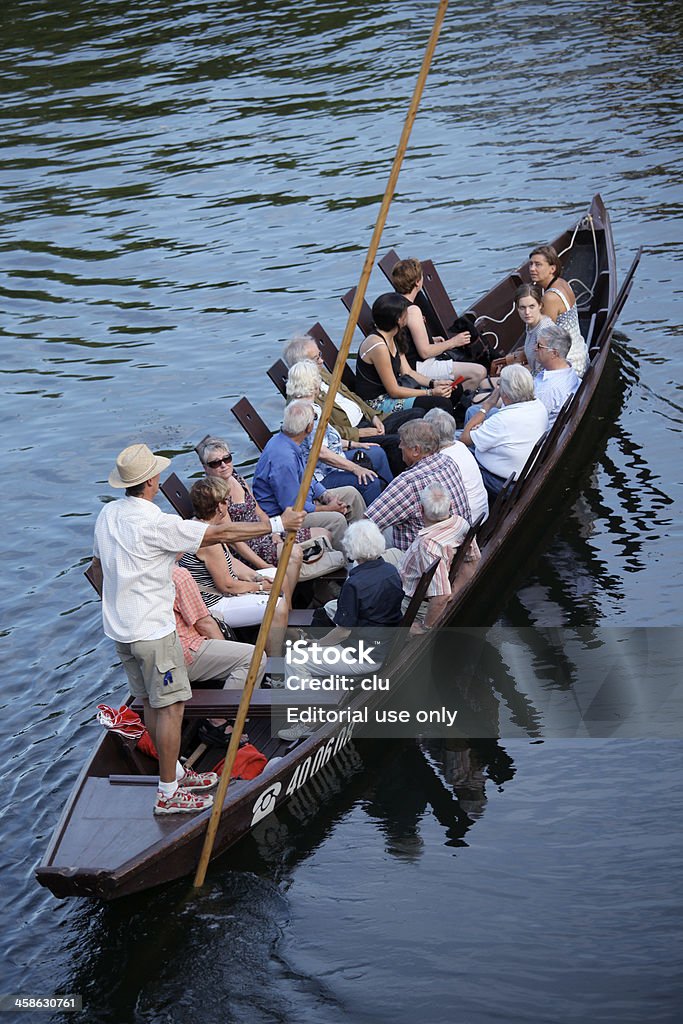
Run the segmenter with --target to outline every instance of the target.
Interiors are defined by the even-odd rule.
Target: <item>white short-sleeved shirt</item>
[[[512,473],[519,474],[536,442],[548,428],[548,413],[544,404],[538,398],[532,401],[522,402],[504,406],[495,414],[489,417],[478,427],[471,431],[471,439],[476,451],[477,461],[489,472],[505,479]]]
[[[177,553],[188,551],[195,553],[201,544],[208,525],[195,521],[186,521],[175,515],[164,513],[148,499],[127,496],[104,506],[97,519],[94,540],[94,555],[102,562],[103,576],[102,611],[104,633],[112,639],[124,643],[158,639],[175,631],[174,601],[175,589],[171,578]]]
[[[542,369],[534,378],[534,389],[537,398],[541,400],[548,410],[549,418],[549,425],[552,426],[569,395],[575,393],[579,388],[581,381],[574,369],[570,366],[562,369],[554,370]]]
[[[473,523],[481,514],[488,515],[488,496],[482,478],[480,469],[474,456],[467,446],[458,440],[451,446],[441,449],[441,453],[452,459],[460,470],[470,507]]]

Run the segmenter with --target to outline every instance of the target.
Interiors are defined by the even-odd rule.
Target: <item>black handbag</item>
[[[425,385],[421,384],[410,375],[408,374],[399,374],[397,377],[397,383],[402,387],[414,389],[424,389]]]
[[[471,340],[467,345],[449,350],[439,355],[437,359],[453,359],[457,361],[478,363],[489,369],[492,361],[495,357],[496,344],[491,344],[488,340],[484,339],[473,320],[466,316],[461,316],[454,321],[449,330],[449,336],[453,336],[459,333],[466,331],[470,333]]]
[[[236,642],[238,641],[237,636],[230,626],[222,620],[212,616],[217,624],[225,640]]]
[[[358,449],[353,452],[352,461],[365,470],[374,471],[374,467],[372,461],[366,451],[362,449]]]
[[[360,466],[362,469],[371,471],[375,473],[379,479],[383,482],[384,486],[388,485],[389,481],[385,479],[382,475],[378,473],[374,466],[370,457],[364,449],[358,449],[354,451],[351,461]]]

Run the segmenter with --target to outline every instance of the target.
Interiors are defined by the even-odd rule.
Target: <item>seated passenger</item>
[[[360,345],[356,363],[356,374],[358,393],[377,412],[388,413],[416,407],[426,409],[440,407],[452,412],[451,394],[452,390],[450,381],[436,381],[412,370],[405,356],[398,348],[396,336],[405,323],[409,304],[407,299],[394,292],[380,295],[371,308],[375,329]],[[398,382],[404,374],[414,381],[407,386]]]
[[[338,598],[325,605],[325,611],[337,628],[323,638],[325,646],[344,641],[354,628],[374,628],[399,625],[402,617],[402,603],[404,594],[398,570],[382,558],[386,545],[383,535],[375,524],[368,520],[362,520],[349,526],[343,542],[344,548],[349,560],[355,563],[343,584]]]
[[[177,632],[183,651],[188,677],[193,683],[217,680],[223,681],[225,689],[243,689],[254,650],[253,645],[225,639],[216,621],[210,613],[192,576],[186,569],[176,565],[172,573],[175,589],[174,612]],[[227,746],[231,729],[226,731],[226,719],[210,718],[199,724],[199,736],[202,741],[221,746]],[[266,663],[264,654],[256,679],[255,686],[260,686]]]
[[[231,556],[228,545],[201,546],[195,554],[186,552],[180,560],[180,565],[189,571],[197,584],[207,607],[212,615],[234,628],[256,625],[263,619],[275,570],[269,570],[270,579]],[[196,519],[210,525],[220,525],[228,521],[227,498],[228,486],[226,482],[215,478],[206,478],[196,482],[190,492]],[[266,644],[266,650],[269,655],[280,654],[291,606],[291,596],[301,568],[301,549],[292,551],[283,586],[283,594],[278,601],[273,619],[273,625]]]
[[[327,648],[339,644],[346,648],[353,647],[353,640],[346,644],[354,629],[371,629],[371,642],[382,641],[382,628],[397,626],[401,620],[404,594],[398,569],[381,558],[386,546],[380,530],[370,521],[362,520],[350,525],[344,537],[343,546],[348,558],[355,563],[343,584],[338,598],[327,603],[324,610],[328,620],[336,626],[316,643]],[[312,726],[296,724],[277,733],[282,740],[293,741],[311,733]],[[345,670],[352,674],[356,671],[372,672],[373,668],[345,661]],[[372,659],[376,668],[381,664],[382,654],[378,651],[377,660]],[[301,676],[302,669],[297,667],[295,674]],[[321,613],[317,625],[321,624],[324,617]]]
[[[226,494],[228,515],[233,522],[261,522],[270,526],[270,519],[257,503],[246,480],[235,472],[233,457],[226,441],[217,437],[207,437],[198,448],[198,454],[207,477],[223,480],[229,486]],[[267,569],[278,564],[279,555],[283,545],[282,534],[271,533],[245,542],[232,544],[231,548],[241,560],[258,569]],[[296,539],[299,544],[319,535],[328,536],[324,530],[303,528],[297,532]]]
[[[400,567],[401,578],[406,595],[413,596],[423,574],[435,559],[439,558],[439,564],[426,593],[428,608],[423,624],[429,628],[436,623],[448,603],[452,592],[449,576],[450,567],[456,552],[469,530],[469,525],[460,515],[450,515],[450,495],[440,484],[431,484],[422,491],[421,498],[424,525],[404,555]],[[471,576],[481,556],[477,543],[474,539],[458,575],[459,585]]]
[[[437,482],[442,485],[451,498],[451,514],[458,514],[471,524],[472,516],[461,472],[454,460],[439,452],[439,438],[433,426],[422,419],[405,423],[399,432],[404,460],[409,468],[396,477],[368,509],[365,515],[382,530],[393,529],[393,547],[406,551],[424,525],[421,501],[421,493],[427,485]]]
[[[330,420],[343,439],[351,442],[366,441],[379,444],[385,451],[394,476],[405,468],[398,447],[398,428],[410,419],[423,417],[425,411],[419,408],[387,413],[378,412],[372,408],[361,398],[340,382]],[[309,360],[315,363],[321,376],[321,398],[325,399],[329,386],[331,375],[324,365],[317,343],[310,335],[294,336],[285,346],[283,356],[288,368],[303,360]]]
[[[548,245],[540,245],[530,253],[529,271],[532,281],[543,289],[542,313],[550,317],[558,326],[564,327],[569,333],[572,343],[567,359],[580,378],[584,375],[588,360],[588,350],[581,334],[576,297],[568,282],[561,277],[562,267],[560,260],[554,248]]]
[[[380,446],[362,442],[344,441],[332,424],[327,425],[324,442],[314,476],[324,487],[353,486],[360,492],[367,505],[374,500],[393,477],[386,455]],[[315,416],[313,431],[306,436],[301,447],[307,460],[320,416],[321,410],[318,402],[321,380],[316,364],[311,361],[300,361],[290,368],[286,386],[287,400],[304,399],[311,401]],[[372,468],[365,468],[353,461],[355,452],[362,450],[372,464]]]
[[[284,412],[282,430],[268,441],[258,461],[252,483],[254,496],[268,516],[277,515],[291,502],[296,500],[306,464],[306,458],[301,447],[305,438],[313,430],[314,414],[310,401],[296,400],[287,405]],[[347,516],[351,522],[360,519],[366,508],[364,500],[354,487],[326,489],[314,478],[305,505],[306,514],[304,525],[308,527],[320,527],[328,531],[333,545],[337,550],[341,550],[341,539],[347,528]]]
[[[548,413],[544,404],[535,397],[533,379],[528,369],[520,365],[509,365],[501,370],[499,385],[488,399],[480,405],[466,424],[460,436],[461,442],[473,448],[482,473],[483,480],[490,497],[495,497],[511,474],[519,475],[537,440],[548,430]],[[493,415],[487,416],[501,399],[502,407]]]
[[[504,365],[510,365],[514,363],[520,363],[528,366],[532,375],[536,374],[540,368],[537,361],[536,344],[540,331],[553,324],[553,320],[542,312],[543,293],[541,288],[534,284],[521,284],[517,290],[515,296],[515,306],[518,313],[525,326],[525,334],[524,347],[493,361],[491,368],[491,376],[497,375]]]
[[[534,389],[536,398],[541,400],[547,409],[549,418],[549,426],[553,425],[567,398],[578,390],[581,382],[578,376],[566,358],[571,346],[571,337],[565,329],[554,323],[542,330],[536,344],[540,372],[534,377]]]
[[[436,380],[452,380],[460,376],[464,376],[463,388],[468,391],[478,388],[486,376],[486,368],[475,362],[458,360],[453,355],[453,350],[467,346],[471,341],[470,332],[465,331],[446,339],[432,336],[421,309],[414,301],[423,286],[422,266],[419,260],[412,258],[397,262],[391,273],[392,282],[397,292],[408,300],[405,325],[401,333],[407,345],[405,354],[410,367],[426,377]]]
[[[460,470],[472,516],[472,522],[476,521],[481,515],[488,516],[488,495],[484,486],[480,468],[470,449],[455,437],[456,424],[452,416],[440,409],[429,410],[423,421],[430,423],[438,435],[441,453],[454,461]]]

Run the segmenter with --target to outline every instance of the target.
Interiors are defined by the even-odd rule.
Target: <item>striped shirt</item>
[[[428,485],[436,483],[442,485],[451,496],[451,513],[460,515],[471,524],[471,512],[460,470],[452,459],[440,453],[435,453],[423,458],[393,479],[366,511],[366,517],[374,521],[381,530],[393,527],[393,546],[406,551],[424,525],[421,501],[421,494]]]
[[[189,572],[198,587],[204,602],[209,609],[225,596],[235,596],[230,594],[222,595],[218,589],[211,573],[203,560],[193,554],[187,553],[182,558],[179,563],[181,567]],[[234,570],[231,555],[226,545],[221,545],[226,559],[228,570],[233,580],[238,578]]]
[[[99,514],[95,527],[94,554],[102,563],[103,577],[102,610],[104,633],[112,639],[124,643],[159,639],[176,631],[173,611],[174,591],[172,573],[177,553],[184,551],[196,551],[201,545],[207,525],[199,522],[182,520],[178,515],[164,513],[152,502],[144,498],[127,496],[106,504]]]
[[[469,530],[469,525],[460,515],[454,515],[444,521],[422,528],[404,555],[400,568],[400,572],[405,592],[409,596],[413,595],[421,577],[436,558],[440,560],[433,578],[426,592],[426,598],[450,595],[449,570],[455,554]],[[477,543],[474,539],[464,561],[479,560],[480,554]]]

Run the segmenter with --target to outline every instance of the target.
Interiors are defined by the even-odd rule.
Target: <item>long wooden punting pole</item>
[[[397,149],[344,334],[328,391],[294,508],[301,511],[307,498],[342,374],[350,349],[351,342],[376,256],[379,244],[426,81],[449,0],[440,0],[435,19]],[[282,549],[265,613],[256,642],[253,656],[234,725],[193,885],[198,888],[203,884],[213,848],[234,761],[238,750],[267,637],[271,627],[275,607],[280,594],[295,535],[294,531],[289,531]]]

